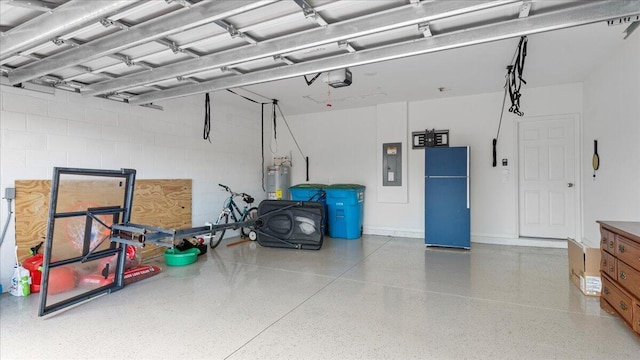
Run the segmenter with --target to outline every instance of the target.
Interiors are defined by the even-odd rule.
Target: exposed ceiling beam
[[[207,81],[197,85],[190,85],[158,92],[136,96],[129,99],[129,103],[136,105],[148,103],[163,99],[173,98],[285,79],[316,73],[357,66],[468,46],[561,29],[603,21],[620,16],[629,16],[637,13],[637,2],[629,1],[606,1],[608,2],[589,3],[554,12],[487,25],[383,47],[316,60],[278,68],[254,72],[243,75]]]
[[[130,28],[129,30],[115,33],[88,43],[86,45],[53,55],[41,61],[26,65],[17,69],[9,74],[9,80],[14,84],[33,79],[51,73],[69,66],[79,64],[138,45],[216,20],[231,16],[264,6],[276,1],[274,0],[251,1],[247,0],[201,2],[192,6],[149,21]],[[112,3],[109,1],[100,1],[99,3]]]
[[[0,3],[13,6],[18,7],[26,8],[39,11],[48,12],[60,6],[57,4],[44,1],[34,0],[2,0]]]
[[[262,30],[276,26],[282,23],[287,23],[299,19],[299,12],[288,12],[288,13],[277,17],[236,28],[237,31],[246,35],[250,32],[254,31],[258,33]],[[206,55],[193,50],[192,48],[203,46],[206,47],[210,44],[216,43],[225,37],[229,33],[221,33],[194,40],[188,41],[181,43],[179,47],[175,44],[178,51],[189,55],[196,58]],[[315,7],[316,10],[329,10],[341,6],[335,2],[329,2]],[[159,50],[148,53],[133,60],[140,60],[150,58],[154,58],[165,51]],[[106,71],[113,66],[109,65],[110,66],[94,68],[94,72],[98,74],[102,71]],[[174,47],[170,48],[175,52]]]
[[[33,46],[49,41],[55,37],[77,29],[89,23],[134,3],[139,0],[115,0],[111,1],[70,1],[54,9],[20,25],[3,34],[3,43],[0,49],[0,60],[10,57]]]
[[[519,0],[503,0],[485,1],[465,1],[425,2],[416,6],[410,5],[380,14],[372,15],[332,24],[328,26],[264,41],[257,44],[229,50],[165,66],[149,71],[131,74],[111,81],[107,81],[88,86],[82,94],[91,95],[103,94],[129,88],[146,83],[167,79],[263,58],[271,57],[304,49],[336,42],[433,20],[445,18],[516,2]]]

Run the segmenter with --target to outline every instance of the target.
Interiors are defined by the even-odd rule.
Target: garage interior
[[[321,359],[340,358],[501,359],[596,358],[636,359],[640,346],[640,288],[621,290],[632,302],[628,322],[601,307],[601,296],[586,295],[572,283],[567,241],[589,248],[601,248],[600,221],[638,223],[640,212],[640,1],[506,0],[450,1],[389,0],[369,1],[319,0],[252,1],[140,0],[0,0],[0,170],[2,243],[0,249],[0,358],[120,358]],[[353,240],[326,235],[320,251],[273,248],[249,241],[227,246],[241,239],[240,229],[230,229],[222,243],[187,266],[166,266],[161,247],[145,246],[139,250],[143,260],[162,269],[159,274],[44,318],[38,316],[38,293],[21,298],[8,294],[16,262],[30,258],[29,249],[46,240],[48,199],[54,167],[89,169],[136,169],[136,190],[132,218],[138,222],[172,229],[197,227],[216,219],[228,194],[218,184],[252,195],[256,205],[269,199],[268,167],[289,166],[289,184],[359,184],[365,187],[361,236]],[[417,140],[431,130],[447,131],[447,146],[469,146],[470,250],[425,246],[425,209],[442,207],[425,197],[425,146]],[[561,176],[539,186],[548,194],[560,194],[562,201],[531,205],[530,171],[560,168]],[[558,152],[532,156],[528,144],[532,130],[555,134],[560,125],[565,139],[561,147],[551,140],[542,144]],[[388,143],[401,148],[398,172],[391,175],[385,170]],[[513,112],[511,71],[520,64],[519,105]]]

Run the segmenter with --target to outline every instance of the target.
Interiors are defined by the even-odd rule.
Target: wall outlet
[[[16,188],[5,188],[5,199],[15,199],[16,194],[15,189]]]

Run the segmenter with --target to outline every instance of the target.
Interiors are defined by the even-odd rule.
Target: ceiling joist
[[[195,85],[189,85],[157,92],[135,96],[128,99],[129,104],[140,105],[160,100],[185,96],[279,80],[354,66],[363,65],[473,45],[588,24],[603,21],[617,17],[635,15],[638,11],[637,2],[627,1],[613,1],[582,4],[566,9],[538,15],[526,17],[439,35],[387,46],[287,66],[208,81]]]
[[[130,88],[138,85],[176,77],[259,59],[272,57],[330,43],[336,43],[354,38],[395,29],[416,24],[473,12],[517,2],[518,0],[497,0],[489,1],[481,1],[425,2],[416,6],[410,5],[383,13],[366,16],[299,33],[264,41],[257,44],[215,53],[196,59],[188,60],[155,69],[151,72],[141,72],[88,86],[82,94],[88,95],[98,95]]]
[[[1,3],[17,7],[20,7],[45,12],[49,12],[59,6],[58,4],[37,0],[2,0]]]
[[[54,55],[42,60],[22,67],[9,74],[9,81],[14,84],[30,80],[67,67],[85,62],[104,56],[175,33],[207,23],[267,5],[276,0],[253,1],[245,0],[230,1],[202,2],[192,6],[146,22],[127,30],[108,35],[79,47]],[[99,3],[113,3],[107,1]]]
[[[6,59],[33,46],[45,43],[58,36],[75,30],[85,25],[90,22],[93,22],[109,14],[136,3],[139,0],[115,0],[113,1],[70,1],[62,5],[57,7],[46,13],[20,25],[3,34],[3,43],[0,49],[0,60]]]

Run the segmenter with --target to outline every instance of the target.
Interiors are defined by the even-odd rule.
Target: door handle
[[[574,184],[572,183],[567,183],[567,186],[570,188],[574,186]]]

